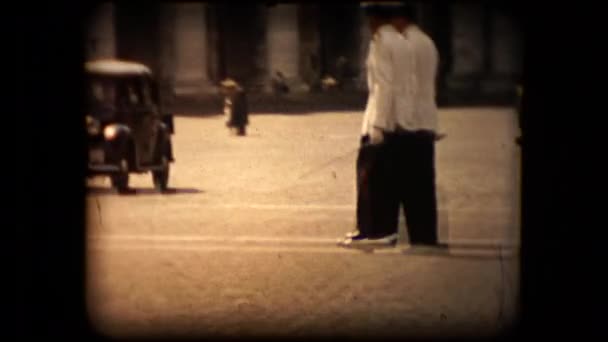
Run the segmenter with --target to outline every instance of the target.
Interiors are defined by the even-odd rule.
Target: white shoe
[[[337,243],[342,246],[385,246],[390,245],[394,246],[397,241],[398,236],[396,233],[380,238],[374,238],[354,239],[351,237],[347,237]]]
[[[352,231],[345,234],[345,237],[348,238],[352,238],[360,234],[359,230],[356,229]]]
[[[396,233],[377,239],[369,239],[372,241],[377,241],[378,243],[385,244],[394,244],[396,243],[398,238],[398,234]]]

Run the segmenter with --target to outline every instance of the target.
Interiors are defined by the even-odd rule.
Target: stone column
[[[88,31],[86,37],[86,48],[85,55],[88,60],[98,59],[115,58],[116,54],[115,25],[114,3],[101,3],[98,7],[92,14],[89,24]]]
[[[278,71],[284,75],[292,92],[298,92],[304,90],[299,71],[300,61],[299,62],[300,52],[299,30],[298,19],[298,5],[292,4],[278,4],[268,8],[267,13],[267,28],[266,32],[267,48],[267,57],[269,80]],[[270,92],[270,86],[265,89]]]
[[[207,33],[205,4],[197,3],[177,3],[175,9],[175,34],[174,38],[175,60],[175,83],[174,90],[176,95],[202,95],[215,91],[209,80],[207,65]]]
[[[321,47],[320,24],[320,16],[319,18],[320,9],[318,4],[301,4],[299,8],[299,15],[300,55],[300,75],[303,82],[308,86],[310,91],[314,91],[319,87],[321,76]]]
[[[267,17],[266,7],[260,4],[259,4],[254,7],[255,14],[251,28],[252,32],[251,37],[255,42],[254,44],[252,60],[253,58],[253,72],[251,80],[249,81],[251,91],[258,92],[262,92],[268,88],[269,64],[267,58],[268,57],[267,22],[266,15]]]
[[[163,3],[160,7],[159,52],[159,80],[158,80],[162,98],[164,104],[169,104],[174,100],[175,70],[175,22],[175,4],[169,3]]]

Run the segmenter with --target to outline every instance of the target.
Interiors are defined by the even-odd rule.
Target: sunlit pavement
[[[514,140],[519,134],[514,111],[507,108],[461,108],[440,111],[440,127],[448,135],[437,144],[437,172],[440,239],[452,246],[446,251],[409,249],[403,222],[398,246],[367,251],[337,247],[335,240],[354,227],[355,205],[355,163],[361,112],[322,112],[294,115],[252,115],[247,137],[230,136],[220,116],[198,117],[176,117],[174,143],[176,163],[172,165],[169,194],[158,194],[153,190],[151,175],[131,175],[131,182],[136,194],[121,196],[112,191],[106,178],[89,179],[88,214],[89,309],[94,324],[102,333],[120,336],[138,335],[303,336],[335,335],[358,336],[394,336],[497,333],[517,316],[517,300],[519,281],[519,207],[520,151]]]

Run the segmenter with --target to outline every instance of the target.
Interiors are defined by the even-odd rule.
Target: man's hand
[[[378,128],[373,128],[373,129],[370,135],[370,144],[375,145],[381,144],[384,140],[384,134],[382,130]]]

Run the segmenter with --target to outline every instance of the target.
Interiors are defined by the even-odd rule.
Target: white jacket
[[[363,120],[362,135],[370,134],[374,127],[389,132],[394,131],[397,124],[405,127],[413,123],[414,111],[414,55],[410,42],[391,25],[383,25],[377,31],[370,42],[367,63],[367,77],[369,94]]]
[[[437,131],[437,109],[435,97],[435,84],[438,62],[438,53],[432,40],[415,25],[410,25],[402,35],[393,26],[385,25],[378,29],[371,42],[367,62],[367,70],[369,94],[362,127],[362,135],[370,134],[374,127],[379,128],[386,132],[393,132],[398,126],[403,129],[415,131],[423,129]]]
[[[415,80],[414,112],[412,126],[403,128],[416,130],[423,129],[429,130],[437,132],[438,128],[437,108],[436,99],[436,81],[439,58],[438,52],[434,43],[430,37],[426,34],[416,25],[409,25],[404,32],[405,37],[411,44],[413,48],[415,56],[414,80]]]

